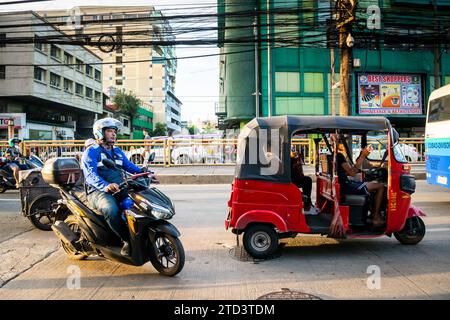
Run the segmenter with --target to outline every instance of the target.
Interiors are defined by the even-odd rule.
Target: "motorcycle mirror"
[[[103,159],[102,162],[102,164],[108,168],[108,169],[112,169],[115,168],[115,164],[114,161],[113,161],[109,159]]]
[[[153,162],[155,158],[155,152],[152,152],[149,157],[149,161],[148,159],[149,162]]]

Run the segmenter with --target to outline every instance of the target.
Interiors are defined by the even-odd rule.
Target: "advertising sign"
[[[392,114],[413,114],[418,115],[423,114],[422,101],[422,85],[420,75],[380,74],[359,74],[358,77],[359,114],[367,115]]]
[[[14,126],[16,129],[25,127],[26,123],[26,114],[24,113],[0,113],[0,129],[3,129],[8,128],[9,123],[12,121]]]

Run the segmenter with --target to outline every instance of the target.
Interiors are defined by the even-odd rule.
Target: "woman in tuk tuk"
[[[381,214],[381,209],[384,193],[384,184],[377,182],[366,182],[351,180],[347,176],[352,177],[361,172],[361,167],[364,161],[373,150],[371,144],[363,149],[355,164],[352,163],[347,153],[345,145],[345,137],[342,135],[331,134],[331,140],[336,143],[337,149],[337,172],[342,194],[365,195],[369,193],[374,193],[375,197],[374,198],[372,223],[374,227],[382,227],[385,223]]]

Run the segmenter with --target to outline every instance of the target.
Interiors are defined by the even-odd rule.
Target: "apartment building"
[[[36,42],[32,44],[12,44],[4,43],[0,44],[0,118],[5,119],[14,119],[16,135],[24,139],[66,139],[83,138],[89,136],[93,123],[102,112],[103,108],[101,58],[88,48],[74,45],[46,44]],[[66,34],[51,24],[43,17],[32,11],[5,13],[0,14],[0,38],[32,37],[36,39],[43,37],[56,36],[60,39],[68,39]],[[6,139],[7,135],[6,121],[0,121],[0,140]]]
[[[175,90],[177,65],[174,46],[126,46],[116,45],[111,52],[102,48],[92,46],[92,50],[103,59],[103,92],[107,93],[123,89],[134,92],[143,103],[152,106],[152,110],[146,110],[153,113],[153,123],[165,123],[168,129],[175,133],[180,133],[181,111],[181,101],[176,97]],[[132,40],[136,41],[165,40],[175,39],[171,34],[171,26],[160,11],[151,6],[80,6],[76,10],[62,11],[52,11],[40,12],[52,22],[60,22],[66,32],[82,36],[91,35],[94,42],[98,39],[98,34],[109,35],[112,42]],[[80,28],[64,25],[68,18],[74,20],[73,14],[79,15]],[[142,132],[137,132],[138,136]]]

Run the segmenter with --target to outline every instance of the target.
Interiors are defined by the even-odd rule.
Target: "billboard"
[[[367,74],[358,74],[358,102],[359,114],[366,115],[381,115],[406,114],[423,115],[422,96],[422,83],[421,76],[416,74]]]

